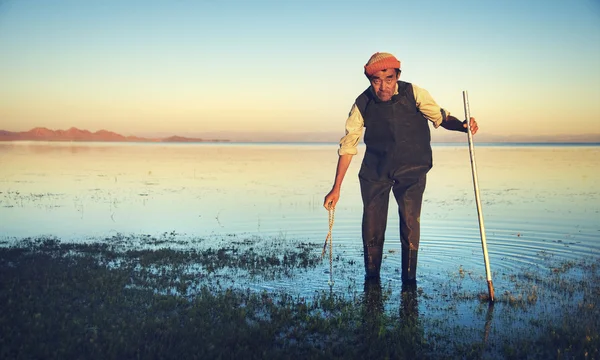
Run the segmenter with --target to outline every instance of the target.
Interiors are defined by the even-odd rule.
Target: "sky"
[[[586,135],[600,141],[600,0],[555,0],[457,1],[435,0],[412,1],[294,0],[265,1],[201,0],[141,1],[125,0],[0,0],[0,130],[25,131],[37,126],[60,130],[72,127],[94,131],[105,129],[126,135],[157,136],[177,135],[252,141],[287,140],[337,140],[344,134],[344,123],[355,98],[369,85],[362,68],[373,52],[389,52],[400,58],[402,70],[401,79],[425,88],[441,106],[460,118],[464,118],[463,91],[468,91],[470,112],[479,122],[481,137],[506,139],[559,137],[566,140]],[[434,136],[445,136],[443,129],[434,130]]]

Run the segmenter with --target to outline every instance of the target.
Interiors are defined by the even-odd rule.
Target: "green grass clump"
[[[300,244],[291,249],[263,246],[255,239],[207,249],[132,248],[117,242],[74,244],[47,239],[24,239],[0,251],[0,359],[57,359],[158,358],[162,359],[263,358],[291,359],[370,358],[384,359],[455,358],[475,359],[484,358],[599,359],[600,290],[596,263],[574,263],[551,268],[549,273],[527,273],[522,276],[507,276],[515,290],[499,294],[493,308],[478,294],[464,290],[462,283],[467,280],[464,269],[444,284],[434,284],[446,297],[433,296],[422,288],[404,287],[398,296],[392,286],[375,282],[365,282],[364,289],[344,292],[321,290],[308,297],[277,291],[271,292],[224,286],[211,280],[227,273],[245,276],[246,282],[283,276],[293,280],[296,272],[313,268],[320,262],[318,245]],[[485,320],[485,326],[456,323],[456,314],[463,308],[475,308],[475,316]],[[582,276],[570,276],[576,269]]]

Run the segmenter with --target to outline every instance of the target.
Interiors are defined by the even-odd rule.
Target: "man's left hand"
[[[478,129],[478,125],[474,117],[471,117],[470,120],[470,129],[472,134],[475,135]],[[463,123],[463,126],[466,130],[467,126],[467,122],[466,119]]]

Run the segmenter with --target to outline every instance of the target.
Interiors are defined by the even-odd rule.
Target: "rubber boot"
[[[408,283],[406,284],[415,283],[416,285],[416,276],[417,260],[418,250],[412,250],[402,247],[402,279],[403,283]]]
[[[366,275],[365,276],[366,279],[373,278],[380,278],[380,270],[382,261],[383,247],[381,246],[364,246],[364,258]]]

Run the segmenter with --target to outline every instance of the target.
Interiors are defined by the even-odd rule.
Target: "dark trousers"
[[[416,253],[419,247],[420,233],[420,217],[423,194],[426,186],[426,172],[417,176],[398,176],[382,181],[374,181],[361,177],[360,182],[363,207],[362,235],[367,276],[379,276],[386,230],[390,193],[392,191],[398,205],[400,238],[402,249],[402,263],[403,279],[407,276],[414,279],[414,272],[416,268]],[[412,275],[404,273],[410,272],[412,267]],[[414,260],[414,264],[409,263]]]

